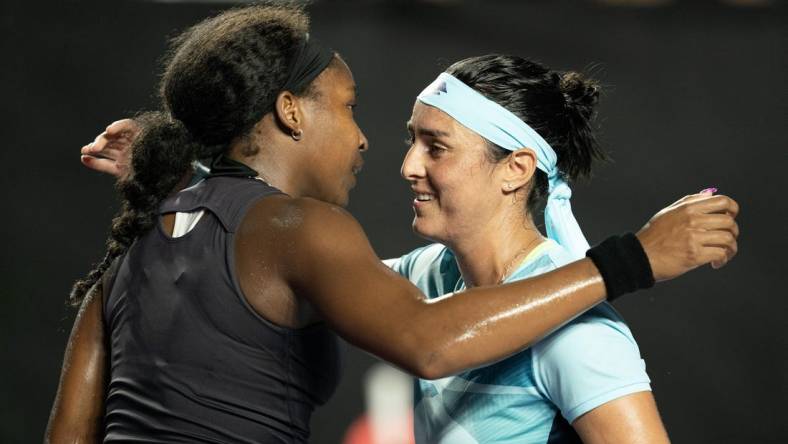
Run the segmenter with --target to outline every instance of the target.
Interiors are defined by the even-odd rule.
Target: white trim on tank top
[[[197,224],[203,215],[205,210],[197,210],[199,211],[187,212],[176,212],[172,236],[174,238],[180,237],[191,231]]]

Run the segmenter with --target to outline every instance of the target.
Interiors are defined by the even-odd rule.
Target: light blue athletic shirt
[[[602,303],[550,335],[532,347],[495,364],[437,380],[416,380],[414,397],[416,442],[421,443],[463,444],[468,443],[535,443],[570,442],[578,438],[569,424],[583,414],[609,401],[631,393],[650,390],[650,381],[633,336],[619,314],[608,303]],[[387,263],[391,268],[410,280],[430,298],[465,289],[453,252],[441,244],[431,244]],[[534,249],[506,282],[514,281],[538,275],[570,262],[567,252],[555,242],[549,240]]]

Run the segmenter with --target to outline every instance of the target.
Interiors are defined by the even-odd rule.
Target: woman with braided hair
[[[145,116],[133,141],[130,167],[119,183],[124,203],[112,226],[107,255],[101,264],[73,289],[72,301],[81,307],[71,335],[47,433],[49,442],[97,441],[194,442],[307,442],[310,413],[333,393],[338,374],[334,331],[350,342],[424,379],[435,379],[500,360],[527,347],[562,324],[606,299],[675,277],[710,261],[722,266],[735,252],[735,235],[721,248],[707,246],[708,238],[691,233],[690,226],[728,232],[736,223],[727,215],[725,228],[708,214],[736,210],[735,202],[723,196],[692,195],[660,212],[633,238],[616,238],[591,250],[597,253],[539,277],[505,285],[471,288],[450,298],[427,299],[418,288],[386,267],[377,257],[356,221],[343,210],[368,142],[354,121],[355,85],[345,61],[307,36],[308,19],[300,9],[288,6],[257,6],[227,11],[195,26],[175,41],[161,83],[163,111]],[[186,189],[197,159],[210,161],[209,176]],[[108,138],[102,135],[91,153],[101,154]],[[101,158],[94,166],[107,167]]]

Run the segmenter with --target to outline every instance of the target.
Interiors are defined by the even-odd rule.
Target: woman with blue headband
[[[418,96],[408,128],[410,148],[402,165],[402,176],[411,183],[415,196],[413,228],[417,234],[436,242],[389,263],[432,298],[473,288],[511,282],[539,275],[586,256],[588,245],[571,211],[569,181],[590,173],[593,161],[602,157],[590,124],[599,93],[598,85],[574,72],[559,73],[517,56],[490,55],[463,60],[452,65]],[[440,379],[416,381],[415,428],[417,443],[532,443],[575,442],[600,443],[669,442],[652,397],[646,368],[630,330],[610,304],[604,302],[525,350],[494,364]],[[545,236],[537,228],[544,207]]]
[[[689,196],[658,214],[635,237],[614,237],[590,250],[589,257],[531,279],[487,288],[478,287],[478,276],[466,276],[470,288],[453,297],[426,299],[422,290],[381,264],[357,222],[343,210],[368,144],[354,119],[355,81],[343,59],[308,36],[308,19],[300,9],[288,6],[259,6],[232,10],[201,22],[175,40],[161,83],[162,111],[138,119],[143,131],[133,139],[130,167],[119,183],[123,202],[112,228],[105,259],[73,288],[71,302],[81,305],[69,342],[47,434],[50,442],[156,442],[307,442],[311,412],[331,395],[337,383],[336,332],[350,342],[424,379],[434,379],[498,361],[519,351],[599,302],[675,277],[710,261],[722,265],[735,254],[735,202],[723,196]],[[128,156],[129,150],[111,150],[107,133],[85,150],[84,163],[94,166],[123,166],[91,155]],[[416,204],[451,203],[449,187],[425,187]],[[210,174],[188,187],[193,161],[210,160]],[[723,245],[709,246],[708,237],[692,235],[690,227],[705,227],[728,240]],[[471,233],[470,221],[455,219],[448,229]],[[507,196],[517,195],[527,174],[508,181],[513,187]],[[529,249],[524,247],[506,262],[511,270]],[[707,220],[710,213],[729,210],[724,222]],[[488,213],[493,209],[467,201]],[[567,213],[558,208],[556,220]]]

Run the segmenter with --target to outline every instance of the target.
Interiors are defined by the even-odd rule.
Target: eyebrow
[[[436,138],[441,137],[450,137],[450,133],[445,131],[436,129],[428,128],[418,128],[418,134]],[[414,133],[412,122],[408,121],[406,124],[407,132]]]

